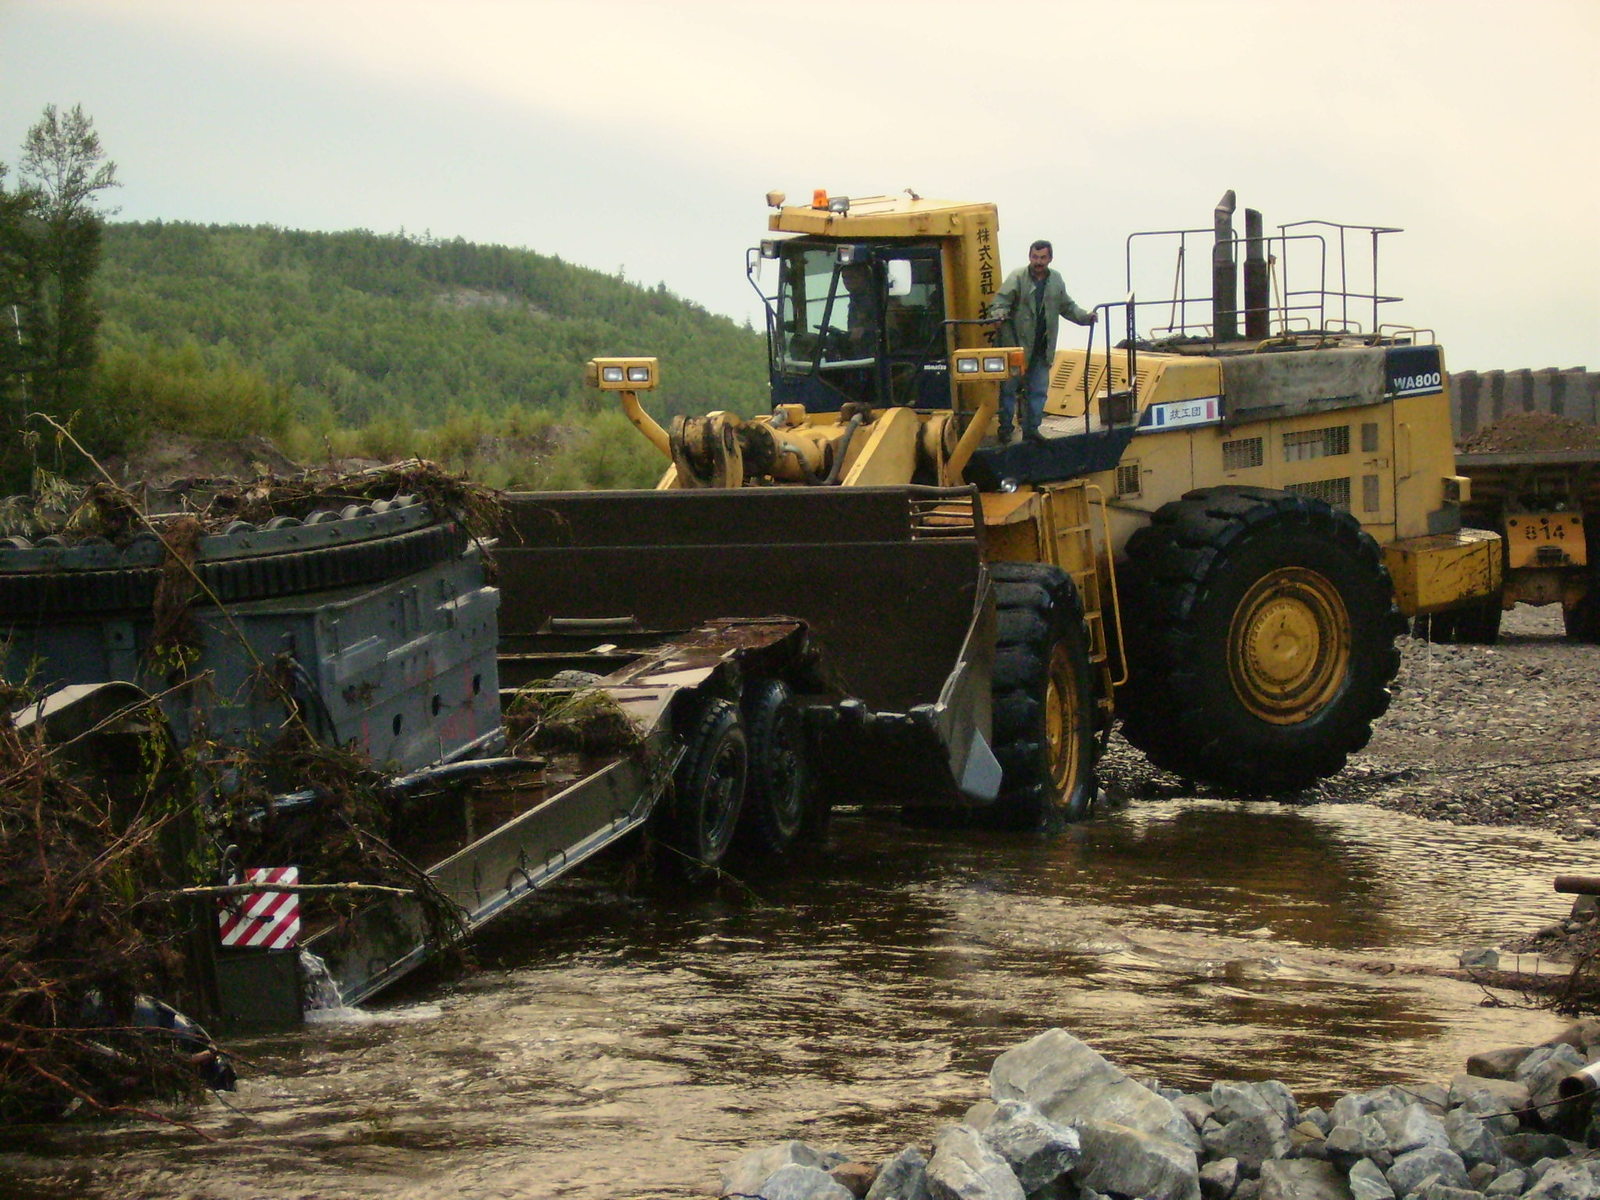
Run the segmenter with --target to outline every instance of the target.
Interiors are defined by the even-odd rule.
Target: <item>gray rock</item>
[[[1494,1079],[1465,1074],[1457,1076],[1452,1080],[1449,1091],[1449,1101],[1452,1106],[1459,1106],[1488,1121],[1492,1130],[1500,1136],[1516,1132],[1522,1121],[1516,1114],[1528,1109],[1529,1095],[1526,1086],[1513,1080]]]
[[[1200,1200],[1198,1169],[1194,1152],[1166,1137],[1119,1124],[1097,1120],[1078,1125],[1083,1155],[1075,1174],[1079,1182],[1099,1192],[1155,1200]]]
[[[1400,1110],[1373,1114],[1386,1133],[1388,1149],[1397,1157],[1407,1152],[1427,1146],[1450,1147],[1450,1140],[1442,1123],[1419,1103],[1413,1103]]]
[[[1210,1099],[1219,1120],[1226,1124],[1245,1116],[1260,1114],[1276,1115],[1283,1123],[1286,1130],[1298,1121],[1298,1107],[1286,1086],[1276,1080],[1263,1082],[1218,1081],[1211,1086]]]
[[[1205,1164],[1200,1168],[1199,1181],[1201,1192],[1205,1200],[1230,1200],[1240,1179],[1239,1162],[1232,1158],[1222,1158]]]
[[[1089,1121],[1112,1123],[1166,1138],[1194,1151],[1200,1150],[1200,1138],[1187,1118],[1170,1102],[1129,1077],[1084,1043],[1063,1029],[1052,1029],[998,1056],[990,1071],[991,1094],[997,1101],[1008,1099],[1026,1100],[1056,1122],[1080,1126]]]
[[[877,1176],[879,1168],[876,1164],[860,1161],[848,1161],[829,1170],[828,1174],[849,1192],[855,1200],[863,1200]]]
[[[1458,964],[1462,970],[1498,970],[1500,958],[1499,953],[1494,947],[1484,946],[1465,949],[1458,954]]]
[[[1468,1180],[1465,1166],[1455,1151],[1434,1146],[1425,1146],[1397,1157],[1384,1174],[1397,1196],[1404,1197],[1420,1188],[1430,1177],[1437,1176],[1435,1181],[1450,1187],[1467,1188]]]
[[[1192,1127],[1197,1131],[1203,1131],[1207,1119],[1213,1117],[1215,1112],[1214,1107],[1206,1097],[1196,1094],[1187,1094],[1173,1102],[1175,1106],[1189,1121]]]
[[[1581,1162],[1568,1160],[1552,1164],[1537,1181],[1524,1194],[1525,1200],[1593,1200],[1600,1195],[1600,1184]]]
[[[998,1107],[995,1101],[990,1099],[979,1101],[970,1107],[963,1117],[963,1122],[975,1129],[981,1131],[987,1127]]]
[[[1289,1130],[1290,1150],[1287,1157],[1298,1158],[1311,1158],[1324,1160],[1328,1158],[1325,1135],[1316,1125],[1309,1121],[1302,1121]]]
[[[1536,1181],[1542,1178],[1547,1171],[1556,1165],[1561,1160],[1551,1157],[1537,1159],[1529,1169],[1530,1177]]]
[[[1512,1169],[1496,1176],[1484,1189],[1486,1196],[1520,1196],[1527,1186],[1531,1178],[1526,1171],[1519,1169]]]
[[[1264,1164],[1261,1174],[1260,1200],[1352,1200],[1352,1192],[1344,1177],[1332,1164],[1313,1160],[1275,1160]]]
[[[1414,1102],[1412,1098],[1393,1086],[1386,1086],[1369,1092],[1347,1094],[1334,1103],[1330,1112],[1330,1121],[1333,1126],[1348,1122],[1362,1115],[1402,1109]]]
[[[987,1145],[980,1133],[969,1126],[957,1125],[945,1128],[935,1141],[934,1153],[926,1168],[925,1179],[931,1200],[1025,1200],[1023,1189],[1006,1161]]]
[[[1450,1107],[1448,1087],[1437,1084],[1422,1084],[1412,1086],[1404,1090],[1411,1096],[1413,1102],[1422,1104],[1425,1109],[1436,1116],[1442,1116]]]
[[[1496,1164],[1489,1162],[1480,1162],[1469,1167],[1468,1172],[1469,1185],[1480,1192],[1501,1173]]]
[[[1527,1086],[1533,1106],[1540,1107],[1553,1103],[1559,1099],[1557,1088],[1561,1079],[1586,1065],[1581,1053],[1564,1042],[1551,1046],[1541,1046],[1532,1051],[1516,1069],[1515,1080]]]
[[[1232,1200],[1259,1200],[1261,1181],[1257,1179],[1251,1179],[1241,1178],[1236,1186]]]
[[[1292,1145],[1288,1131],[1277,1112],[1261,1110],[1234,1119],[1220,1129],[1204,1135],[1203,1140],[1207,1154],[1213,1158],[1233,1157],[1239,1161],[1241,1172],[1247,1176],[1258,1176],[1264,1161],[1288,1157]]]
[[[912,1146],[908,1146],[883,1164],[876,1179],[868,1190],[865,1200],[929,1200],[925,1177],[928,1160],[921,1150]]]
[[[1383,1173],[1382,1169],[1369,1159],[1363,1158],[1357,1160],[1349,1171],[1347,1182],[1354,1200],[1394,1200],[1394,1192]]]
[[[1483,1200],[1482,1194],[1469,1188],[1456,1188],[1437,1182],[1424,1182],[1416,1194],[1419,1200]]]
[[[1588,1017],[1579,1020],[1545,1044],[1565,1043],[1582,1052],[1588,1061],[1593,1061],[1600,1050],[1600,1019]]]
[[[1325,1140],[1325,1152],[1331,1160],[1340,1165],[1349,1165],[1357,1159],[1371,1159],[1384,1169],[1393,1163],[1393,1155],[1389,1150],[1389,1134],[1376,1114],[1367,1113],[1333,1126]]]
[[[992,1119],[982,1133],[983,1140],[1008,1163],[1025,1192],[1031,1193],[1054,1181],[1072,1169],[1082,1157],[1078,1130],[1049,1120],[1032,1105],[1021,1101],[1007,1100],[999,1102]]]
[[[1498,1139],[1486,1123],[1466,1108],[1457,1108],[1446,1115],[1442,1127],[1447,1136],[1449,1145],[1471,1169],[1484,1165],[1492,1170],[1500,1163],[1503,1156]]]
[[[1514,1079],[1517,1069],[1525,1058],[1532,1052],[1533,1047],[1514,1047],[1474,1054],[1466,1060],[1466,1070],[1468,1074],[1481,1077],[1509,1080]]]
[[[1564,1139],[1556,1135],[1529,1131],[1516,1133],[1500,1138],[1502,1153],[1520,1164],[1533,1164],[1545,1158],[1555,1159],[1564,1158],[1572,1153],[1572,1148]]]
[[[843,1160],[843,1156],[826,1154],[801,1141],[791,1140],[748,1152],[724,1169],[721,1176],[723,1193],[738,1192],[758,1194],[768,1178],[782,1167],[793,1164],[826,1170]]]
[[[817,1167],[790,1163],[779,1168],[762,1183],[757,1193],[767,1200],[855,1200],[853,1194],[835,1180],[825,1171]]]
[[[1301,1122],[1308,1122],[1315,1125],[1325,1136],[1332,1127],[1332,1123],[1329,1114],[1319,1106],[1313,1106],[1300,1112]]]

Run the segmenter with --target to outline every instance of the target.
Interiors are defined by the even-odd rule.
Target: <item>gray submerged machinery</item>
[[[645,827],[692,879],[738,850],[768,858],[789,853],[813,835],[834,799],[981,809],[995,799],[1001,773],[989,741],[996,612],[971,488],[897,487],[760,492],[515,494],[505,498],[492,584],[482,549],[453,518],[411,499],[308,513],[197,538],[181,602],[161,580],[174,555],[154,532],[118,547],[51,537],[9,539],[0,550],[0,593],[7,610],[4,676],[43,695],[14,719],[77,745],[76,757],[116,774],[137,774],[141,750],[124,713],[153,711],[178,750],[247,762],[297,729],[305,739],[376,766],[371,787],[395,855],[425,876],[332,913],[309,904],[299,939],[223,942],[248,903],[236,895],[196,902],[192,946],[197,1016],[220,1029],[267,1028],[300,1020],[307,961],[324,963],[323,1003],[358,1003],[627,834]],[[287,780],[242,819],[276,858],[249,862],[216,841],[217,813],[239,806],[227,773],[209,773],[186,857],[220,864],[197,887],[262,887],[272,906],[342,879],[250,884],[247,869],[285,869],[312,858],[328,828],[317,820],[337,802],[324,779]],[[173,674],[171,620],[187,622],[185,669]]]

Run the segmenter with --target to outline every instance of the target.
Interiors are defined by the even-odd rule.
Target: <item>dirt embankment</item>
[[[1568,450],[1600,450],[1600,426],[1548,413],[1538,412],[1508,414],[1494,424],[1481,429],[1459,443],[1457,449],[1464,453],[1497,453],[1550,452]]]

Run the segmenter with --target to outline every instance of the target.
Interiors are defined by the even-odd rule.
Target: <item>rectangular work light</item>
[[[653,390],[659,384],[659,371],[658,360],[653,357],[607,357],[591,359],[586,366],[585,381],[587,385],[604,390]]]

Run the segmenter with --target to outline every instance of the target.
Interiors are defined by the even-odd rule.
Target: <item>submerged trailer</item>
[[[300,1020],[307,962],[320,962],[322,1003],[352,1004],[367,998],[607,847],[643,827],[692,875],[715,867],[741,842],[753,855],[782,855],[806,839],[835,798],[980,808],[995,798],[1001,772],[990,744],[989,696],[997,614],[971,488],[898,487],[771,496],[592,493],[507,496],[492,584],[482,548],[452,517],[408,498],[233,527],[194,542],[184,685],[173,688],[168,545],[151,536],[121,546],[13,536],[0,549],[0,591],[11,621],[3,672],[46,693],[22,718],[88,745],[87,760],[137,776],[140,744],[125,735],[135,709],[181,749],[246,753],[295,727],[326,746],[352,748],[389,772],[376,788],[396,854],[426,877],[339,917],[309,917],[297,946],[239,935],[325,882],[272,875],[253,892],[197,907],[193,944],[195,1014],[220,1029],[262,1029]],[[315,784],[278,795],[248,817],[273,846],[305,848],[329,795]],[[293,862],[242,862],[219,844],[197,854],[220,867],[195,885],[251,888],[249,868],[288,868]],[[576,705],[601,716],[541,745],[529,729]],[[227,797],[201,794],[195,831]]]

